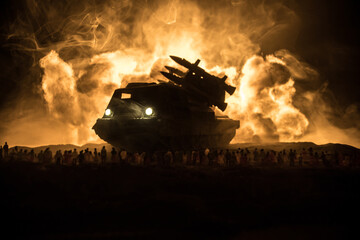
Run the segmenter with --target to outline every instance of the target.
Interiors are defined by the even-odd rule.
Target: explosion
[[[260,138],[266,141],[293,141],[302,136],[303,136],[309,124],[308,120],[305,115],[293,105],[293,98],[296,91],[294,84],[295,82],[287,68],[286,64],[280,59],[271,55],[264,58],[258,56],[254,56],[247,60],[243,67],[239,85],[236,94],[228,99],[231,107],[227,112],[234,118],[240,119],[242,123],[237,139],[247,137],[246,141],[253,141]]]
[[[233,142],[267,141],[300,141],[304,139],[319,143],[334,141],[334,139],[320,139],[315,121],[320,110],[313,106],[321,98],[319,89],[306,89],[305,85],[317,80],[318,73],[285,48],[297,38],[299,21],[294,11],[279,3],[254,3],[250,1],[206,1],[179,1],[175,0],[163,1],[106,1],[89,3],[83,0],[73,6],[71,2],[47,4],[34,0],[28,2],[29,18],[43,23],[33,32],[29,31],[30,27],[23,20],[9,38],[19,37],[27,41],[20,47],[28,52],[44,54],[36,59],[42,69],[40,89],[48,109],[49,118],[62,122],[72,133],[71,143],[79,144],[100,141],[91,128],[97,118],[101,116],[114,90],[134,81],[155,82],[159,80],[166,81],[159,73],[166,64],[172,65],[167,56],[176,55],[194,62],[198,58],[202,60],[201,67],[219,76],[225,74],[229,77],[227,81],[238,88],[233,96],[227,96],[228,107],[225,112],[229,117],[240,120],[240,127]],[[261,51],[265,49],[274,49],[273,54],[263,55]],[[343,136],[342,141],[354,144]]]

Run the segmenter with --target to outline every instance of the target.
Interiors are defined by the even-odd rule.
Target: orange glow
[[[130,1],[104,1],[99,8],[90,5],[64,19],[56,18],[62,15],[55,10],[41,12],[48,23],[49,32],[62,25],[62,40],[44,47],[33,38],[35,49],[45,54],[39,63],[43,71],[41,89],[53,122],[62,122],[57,143],[68,143],[81,144],[101,141],[91,129],[97,118],[102,116],[115,89],[125,87],[127,83],[137,81],[148,82],[167,81],[159,72],[164,69],[164,65],[180,67],[169,60],[169,55],[178,56],[192,62],[201,59],[200,66],[211,73],[220,77],[228,75],[227,82],[237,88],[233,96],[225,95],[228,107],[224,113],[216,110],[217,114],[226,114],[231,118],[240,120],[240,127],[232,143],[255,141],[311,141],[319,143],[342,141],[360,147],[360,140],[351,140],[351,136],[338,129],[335,136],[327,136],[321,123],[332,125],[321,116],[322,107],[312,108],[320,97],[320,91],[300,89],[299,83],[314,81],[318,76],[317,72],[284,48],[266,56],[261,55],[261,44],[267,43],[272,46],[278,43],[286,43],[285,39],[295,39],[298,32],[298,18],[292,10],[279,3],[248,3],[241,1],[229,1],[226,6],[216,9],[210,8],[205,11],[203,6],[192,1],[183,1],[173,0],[161,2],[153,6],[138,6]],[[40,14],[41,3],[30,7],[34,13]],[[282,45],[273,49],[281,49]]]
[[[305,132],[309,123],[305,115],[292,105],[292,99],[296,91],[293,78],[269,82],[268,70],[270,72],[274,64],[280,64],[287,67],[282,60],[271,55],[264,59],[255,55],[248,59],[243,68],[237,84],[235,80],[238,74],[235,67],[223,68],[217,65],[208,71],[215,73],[228,75],[230,83],[236,84],[238,89],[235,94],[227,99],[229,106],[225,113],[232,118],[241,120],[241,127],[235,141],[247,141],[256,135],[265,141],[293,141],[302,136]],[[113,91],[121,85],[121,79],[128,75],[149,75],[151,70],[151,62],[143,62],[141,66],[141,56],[131,55],[118,51],[111,52],[95,55],[90,62],[90,66],[99,65],[105,66],[99,71],[95,71],[90,78],[95,78],[99,82],[98,89],[109,84],[109,89],[104,92],[99,91],[90,96],[74,91],[74,87],[79,78],[74,75],[71,65],[61,60],[56,52],[52,51],[39,62],[44,69],[43,83],[44,97],[48,103],[49,109],[58,118],[65,107],[75,116],[71,123],[75,125],[81,124],[90,130],[87,136],[93,140],[97,139],[92,132],[91,127],[97,117],[101,116]],[[93,102],[92,111],[88,113],[84,112],[82,104],[89,101]],[[185,45],[189,41],[184,39],[185,44],[180,43],[180,47]],[[150,78],[149,81],[157,81]],[[77,120],[83,121],[79,124]],[[268,127],[273,128],[269,131]]]
[[[271,72],[275,64],[280,64],[286,67],[285,63],[281,60],[272,55],[265,57],[265,59],[259,56],[252,56],[244,65],[237,90],[234,95],[228,98],[229,107],[225,112],[233,118],[240,119],[242,123],[237,135],[235,141],[242,141],[240,140],[250,141],[252,137],[257,136],[264,141],[293,141],[304,135],[309,123],[306,117],[300,110],[293,106],[292,100],[296,90],[294,86],[294,80],[290,77],[287,79],[282,79],[280,74],[276,80],[271,77]]]

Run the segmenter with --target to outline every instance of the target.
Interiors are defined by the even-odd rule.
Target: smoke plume
[[[194,62],[197,58],[202,59],[201,66],[218,75],[228,74],[230,83],[237,87],[235,94],[227,98],[229,106],[225,113],[234,119],[240,119],[241,125],[233,142],[252,141],[312,141],[316,143],[339,142],[360,146],[360,139],[356,139],[359,127],[348,124],[341,129],[330,118],[335,114],[326,97],[328,93],[326,83],[322,82],[317,71],[287,49],[293,49],[302,21],[291,8],[278,1],[248,1],[244,0],[218,1],[141,0],[135,1],[122,0],[90,1],[47,1],[27,0],[16,21],[9,25],[8,47],[32,57],[32,92],[23,91],[24,98],[17,99],[11,108],[4,108],[1,114],[5,118],[1,135],[17,144],[73,143],[80,144],[93,141],[100,141],[91,129],[97,118],[101,116],[114,90],[130,82],[166,80],[158,73],[165,64],[172,65],[167,56],[174,54]],[[347,110],[348,121],[357,114],[356,106]],[[25,108],[30,110],[20,114],[18,110]],[[332,128],[333,135],[325,135]],[[9,114],[13,116],[10,122]]]

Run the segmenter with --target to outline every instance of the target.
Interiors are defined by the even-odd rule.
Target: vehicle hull
[[[102,139],[117,147],[126,149],[130,151],[165,150],[169,149],[176,150],[181,150],[199,148],[219,148],[226,147],[234,136],[239,125],[239,121],[226,118],[217,118],[214,120],[190,120],[173,119],[163,120],[154,118],[146,119],[130,119],[130,120],[107,118],[99,118],[93,128],[98,136]]]

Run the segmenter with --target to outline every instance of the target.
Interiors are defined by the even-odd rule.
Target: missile
[[[185,73],[178,69],[173,67],[167,66],[164,67],[172,74],[175,74],[181,77],[185,76],[186,73]]]
[[[185,67],[185,68],[189,69],[189,71],[194,73],[200,76],[203,76],[203,78],[211,79],[211,78],[220,80],[221,79],[208,73],[205,70],[198,66],[198,65],[200,62],[199,58],[194,64],[193,62],[193,64],[188,61],[185,59],[175,56],[170,56],[170,58],[180,65]],[[221,80],[222,80],[224,83],[227,78],[226,74]]]
[[[235,92],[236,88],[226,83],[227,76],[226,75],[221,78],[210,74],[200,67],[198,65],[200,62],[199,58],[194,64],[190,62],[185,59],[175,56],[170,56],[170,58],[180,65],[190,70],[184,75],[177,74],[178,69],[166,66],[170,73],[161,73],[166,77],[172,81],[178,84],[183,83],[189,91],[208,99],[209,103],[216,105],[219,109],[223,111],[226,109],[227,105],[224,101],[223,97],[214,96],[210,93],[215,89],[219,89],[219,91],[225,91],[231,95]],[[184,78],[180,78],[172,74],[174,73]],[[204,85],[200,83],[201,82],[209,87],[203,87]]]
[[[214,76],[206,72],[206,71],[197,65],[200,63],[200,59],[197,59],[195,63],[191,63],[188,61],[186,59],[175,56],[170,56],[170,58],[180,65],[188,69],[189,69],[189,71],[201,76],[202,76],[205,78],[209,78],[213,77],[218,78]],[[225,77],[224,82],[226,79]]]
[[[197,67],[200,62],[199,58],[194,64],[193,64],[188,61],[185,59],[175,56],[170,56],[170,58],[180,65],[181,65],[190,70],[190,69],[194,69],[192,68]]]
[[[160,71],[160,73],[168,79],[177,84],[180,85],[182,84],[182,80],[179,76],[178,78],[177,76],[167,72]]]

